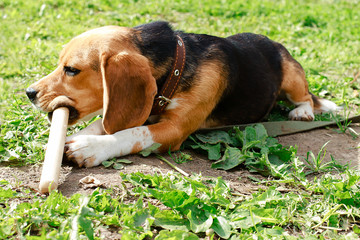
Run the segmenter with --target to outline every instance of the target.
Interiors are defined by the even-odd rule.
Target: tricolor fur
[[[271,110],[278,99],[285,98],[292,102],[296,107],[288,116],[294,120],[313,120],[315,112],[336,110],[337,106],[332,102],[318,98],[310,93],[304,72],[301,66],[280,43],[275,42],[264,36],[250,33],[237,34],[226,38],[175,31],[165,22],[156,22],[131,28],[108,26],[88,31],[72,39],[61,52],[58,66],[52,73],[27,88],[27,94],[35,106],[50,113],[60,106],[67,106],[70,110],[70,124],[75,123],[81,119],[101,113],[103,118],[77,133],[67,138],[66,147],[66,156],[81,166],[92,167],[110,158],[139,152],[155,143],[161,143],[160,151],[177,150],[185,139],[193,132],[200,128],[232,124],[251,123],[261,121]],[[150,116],[154,97],[171,71],[177,42],[176,34],[182,38],[186,47],[186,62],[180,83],[171,102],[160,116]]]

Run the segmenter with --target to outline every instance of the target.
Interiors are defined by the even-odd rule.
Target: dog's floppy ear
[[[103,54],[101,58],[101,69],[104,93],[103,98],[103,126],[106,133],[111,134],[121,130],[137,126],[143,125],[148,117],[149,117],[157,90],[156,81],[152,75],[150,67],[147,58],[137,53],[120,52],[119,54],[111,55]]]

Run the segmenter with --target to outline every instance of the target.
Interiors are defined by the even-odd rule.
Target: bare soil
[[[93,191],[92,187],[98,186],[107,187],[115,186],[121,184],[121,178],[118,172],[130,173],[139,171],[145,174],[164,173],[175,170],[154,156],[151,156],[146,158],[136,155],[125,157],[133,162],[121,170],[117,170],[101,166],[92,168],[80,168],[64,164],[61,171],[60,182],[58,190],[66,196],[69,196],[75,193],[87,194]],[[360,138],[354,139],[349,133],[338,133],[333,129],[320,129],[276,138],[283,146],[298,146],[298,156],[302,157],[306,157],[307,152],[312,151],[316,156],[323,145],[327,142],[325,161],[329,161],[331,155],[335,159],[343,164],[348,164],[352,167],[360,170]],[[229,182],[232,188],[236,191],[242,194],[249,194],[259,188],[258,184],[253,182],[249,177],[264,178],[256,174],[250,173],[247,169],[239,167],[237,169],[229,171],[217,170],[211,168],[212,162],[206,159],[206,156],[200,155],[194,152],[187,152],[192,155],[193,160],[183,164],[177,165],[187,173],[200,173],[204,176],[215,177],[222,177]],[[4,179],[15,184],[26,186],[34,189],[38,188],[41,171],[41,166],[35,165],[34,166],[16,167],[0,166],[0,179]],[[82,184],[78,181],[87,176],[92,176],[101,183],[96,184]],[[355,131],[360,133],[360,126],[351,126]],[[168,159],[170,159],[169,155],[163,154]]]

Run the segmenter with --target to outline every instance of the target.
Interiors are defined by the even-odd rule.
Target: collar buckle
[[[168,98],[163,96],[159,96],[157,97],[159,100],[158,104],[160,107],[164,107],[163,106],[171,103],[171,99]]]
[[[165,109],[168,104],[171,103],[171,99],[175,93],[180,81],[183,71],[185,65],[186,53],[185,45],[181,37],[178,35],[176,36],[177,40],[176,49],[174,58],[174,62],[172,66],[170,74],[161,88],[154,100],[153,106],[150,115],[160,115]]]

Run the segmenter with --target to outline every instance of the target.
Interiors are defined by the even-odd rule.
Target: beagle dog
[[[76,37],[66,44],[60,55],[58,66],[53,72],[27,88],[26,94],[35,106],[48,114],[50,121],[53,112],[56,108],[65,106],[70,109],[69,124],[103,114],[102,118],[66,139],[65,151],[67,158],[74,161],[80,166],[90,167],[98,165],[103,161],[115,157],[136,153],[156,143],[161,143],[160,151],[177,150],[185,139],[197,129],[233,124],[254,123],[262,120],[270,111],[277,100],[285,98],[297,106],[289,114],[289,119],[310,121],[314,119],[314,113],[337,110],[336,104],[330,101],[318,98],[309,92],[303,68],[289,53],[284,46],[261,35],[249,33],[243,33],[223,38],[202,34],[196,34],[174,31],[168,23],[160,21],[142,25],[132,28],[113,26],[102,27],[88,31]]]

